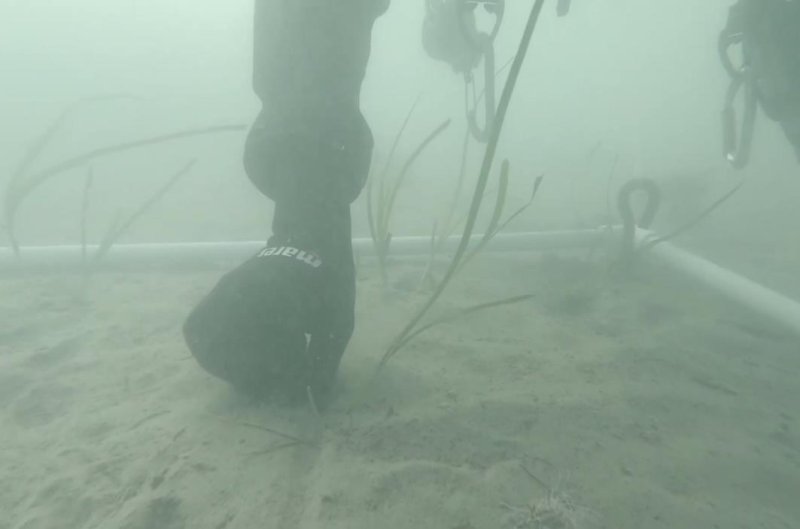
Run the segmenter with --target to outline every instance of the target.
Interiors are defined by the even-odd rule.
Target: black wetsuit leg
[[[193,313],[186,326],[187,342],[201,365],[214,374],[243,389],[258,392],[279,391],[302,397],[309,386],[323,406],[354,328],[355,278],[351,237],[350,205],[363,188],[370,166],[373,143],[372,134],[360,110],[360,92],[370,54],[373,21],[388,7],[388,0],[255,0],[254,41],[254,89],[264,105],[246,141],[244,159],[246,173],[257,188],[276,203],[271,236],[267,255],[254,258],[226,276]],[[301,261],[297,256],[313,256]]]

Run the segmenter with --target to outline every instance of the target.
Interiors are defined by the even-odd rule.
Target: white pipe
[[[800,303],[664,241],[647,250],[650,255],[738,303],[782,325],[800,336]],[[262,241],[244,241],[240,242],[210,242],[147,244],[124,244],[114,246],[102,262],[103,268],[119,268],[207,266],[211,264],[241,261],[253,255],[265,246]],[[487,247],[487,251],[498,252],[543,251],[598,247],[608,244],[613,238],[612,233],[618,233],[618,228],[601,227],[593,230],[534,232],[496,235]],[[14,270],[21,271],[47,269],[59,270],[80,269],[83,263],[81,246],[43,246],[22,248],[19,258],[8,248],[0,248],[0,272]],[[430,237],[399,237],[392,240],[391,252],[393,256],[427,256],[430,250]],[[354,251],[363,256],[375,255],[371,239],[360,238],[354,240]],[[645,230],[637,230],[637,243],[640,247],[653,240],[654,234]],[[445,251],[452,252],[459,243],[459,237],[450,237],[445,246]],[[89,245],[86,253],[91,257],[97,248]],[[479,241],[481,236],[475,235],[472,243]]]
[[[751,310],[779,324],[800,337],[800,302],[785,296],[709,261],[677,247],[667,242],[662,242],[646,250],[651,255],[672,268],[696,280],[730,300]],[[642,246],[653,240],[655,236],[650,232],[643,230],[637,230],[637,245]]]
[[[207,266],[211,264],[245,260],[265,247],[264,241],[243,241],[239,242],[199,242],[177,243],[125,244],[115,245],[103,259],[102,268],[129,268],[147,266],[169,267],[176,266]],[[603,245],[611,234],[607,228],[588,230],[562,231],[497,234],[486,247],[489,252],[543,251],[592,247]],[[83,263],[81,246],[77,245],[22,247],[19,258],[8,248],[0,248],[0,271],[46,269],[59,269],[80,268]],[[430,237],[395,237],[391,243],[391,256],[429,256],[431,242]],[[362,256],[374,255],[374,246],[369,238],[358,238],[353,240],[355,252]],[[443,248],[445,252],[452,252],[460,242],[460,237],[450,237]],[[93,244],[85,249],[90,260],[98,248]],[[477,243],[482,236],[475,235],[472,243]]]

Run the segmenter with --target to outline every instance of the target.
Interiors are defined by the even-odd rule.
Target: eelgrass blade
[[[647,250],[659,244],[672,239],[688,231],[697,225],[735,195],[744,185],[746,181],[742,181],[728,192],[715,201],[707,208],[694,218],[670,233],[647,242],[639,251]]]
[[[509,164],[508,160],[504,160],[501,169],[499,180],[499,187],[497,193],[494,210],[488,226],[483,236],[473,248],[470,252],[465,255],[458,267],[463,268],[473,258],[480,253],[496,234],[504,208],[507,197],[508,187],[508,182]]]
[[[111,248],[119,239],[137,220],[151,209],[181,178],[190,172],[197,160],[192,160],[176,173],[129,217],[124,221],[115,223],[100,243],[95,255],[95,262],[99,262],[110,250]]]
[[[414,330],[406,335],[401,342],[398,342],[398,347],[402,347],[415,338],[426,331],[434,327],[448,322],[457,320],[469,315],[485,310],[502,306],[520,303],[534,298],[535,294],[526,294],[502,299],[495,301],[474,305],[437,318],[424,325],[418,327]]]
[[[454,221],[465,179],[469,145],[471,137],[470,129],[467,128],[463,142],[458,179],[450,204],[442,224],[442,229],[439,235],[437,245],[435,250],[437,254],[443,249],[444,245],[459,223],[458,221]]]
[[[375,221],[375,214],[373,210],[373,201],[372,199],[374,180],[371,176],[367,181],[366,192],[368,226],[370,234],[376,253],[379,251],[378,244],[377,227]]]
[[[87,260],[87,228],[89,204],[90,193],[94,178],[94,168],[90,165],[88,168],[83,190],[80,223],[80,235],[82,262],[85,267]]]
[[[52,141],[71,113],[83,105],[110,100],[132,98],[132,96],[112,94],[93,97],[77,101],[66,108],[59,115],[50,125],[43,134],[34,140],[29,148],[25,153],[17,168],[8,180],[5,195],[5,210],[7,233],[13,251],[19,255],[19,245],[15,235],[14,224],[14,216],[19,204],[15,204],[25,196],[19,190],[24,184],[27,175],[33,165]]]
[[[241,131],[247,129],[249,125],[223,125],[203,128],[193,129],[117,144],[92,150],[66,160],[48,168],[32,174],[22,182],[10,189],[6,197],[6,208],[7,228],[9,237],[16,245],[14,231],[15,225],[14,221],[16,213],[25,197],[50,178],[66,171],[80,167],[97,158],[180,139],[204,135]]]
[[[29,172],[30,168],[36,161],[51,142],[55,135],[61,128],[68,117],[71,114],[80,107],[88,104],[110,100],[132,98],[131,96],[117,95],[110,95],[98,96],[77,101],[73,103],[61,112],[58,116],[45,131],[45,132],[34,141],[24,155],[19,165],[9,181],[9,185],[16,185]]]
[[[499,185],[494,210],[487,229],[479,245],[483,246],[493,237],[496,232],[498,226],[503,212],[507,197],[510,165],[508,160],[504,160],[502,164],[499,179]]]
[[[474,192],[467,223],[464,229],[459,246],[445,276],[427,302],[407,324],[390,346],[384,355],[380,363],[379,368],[384,366],[393,355],[407,342],[406,336],[413,331],[444,291],[457,270],[469,244],[495,157],[498,143],[510,102],[536,26],[545,0],[536,0],[529,17],[516,55],[502,94],[496,115],[495,125],[492,129],[486,149],[481,171]]]
[[[396,134],[382,170],[378,178],[379,182],[377,209],[374,214],[371,205],[368,205],[368,211],[371,233],[374,233],[373,240],[377,251],[382,251],[378,248],[378,244],[383,245],[385,244],[386,235],[384,231],[389,222],[385,218],[386,213],[385,202],[386,204],[385,185],[389,170],[400,142],[409,123],[421,99],[421,94],[416,99],[407,113],[401,126]],[[369,187],[368,204],[372,203],[371,191],[374,178],[370,178],[368,185]]]
[[[395,202],[398,194],[410,169],[416,161],[432,142],[449,127],[451,120],[447,119],[429,134],[411,154],[403,166],[401,171],[388,193],[388,198],[385,207],[385,211],[383,231],[388,231],[388,223],[390,220]]]
[[[501,224],[496,229],[492,236],[493,236],[502,231],[514,220],[528,209],[533,203],[537,195],[545,176],[539,175],[535,181],[532,193],[528,201],[511,215]]]
[[[414,102],[406,115],[403,123],[396,134],[389,152],[381,174],[381,180],[385,179],[388,174],[394,156],[404,133],[421,99],[421,95],[419,95]]]
[[[428,262],[424,273],[420,282],[420,288],[424,287],[426,281],[433,281],[433,271],[437,249],[437,240],[438,222],[434,219],[430,240]]]
[[[605,198],[606,204],[606,210],[607,224],[610,226],[613,222],[612,208],[611,201],[611,192],[612,186],[619,160],[619,154],[616,154],[607,178],[606,183],[606,194]]]

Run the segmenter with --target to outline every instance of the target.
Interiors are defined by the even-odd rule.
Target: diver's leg
[[[273,236],[283,241],[297,240],[320,255],[322,283],[319,300],[320,310],[315,319],[308,350],[313,366],[313,377],[320,392],[328,393],[354,327],[355,277],[351,238],[350,205],[363,188],[370,168],[373,146],[372,133],[359,108],[360,92],[370,53],[372,29],[375,19],[388,8],[388,0],[362,0],[355,2],[326,2],[299,0],[285,4],[276,19],[274,2],[256,0],[256,38],[254,87],[263,102],[262,112],[248,139],[245,160],[248,176],[261,191],[275,201]]]
[[[369,56],[372,25],[385,0],[349,2],[290,1],[256,0],[254,87],[264,106],[245,144],[244,165],[249,178],[259,190],[276,202],[269,248],[225,276],[188,319],[184,329],[187,342],[203,368],[242,389],[259,392],[275,390],[302,398],[310,387],[319,405],[323,407],[354,326],[355,280],[351,242],[350,205],[363,187],[370,165],[373,139],[359,108],[360,89]]]

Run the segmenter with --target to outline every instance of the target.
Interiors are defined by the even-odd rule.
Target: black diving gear
[[[264,104],[245,144],[244,163],[248,177],[260,191],[275,202],[272,235],[264,250],[225,276],[191,313],[184,326],[185,341],[202,367],[240,389],[258,395],[279,395],[304,399],[310,390],[319,406],[323,406],[332,387],[338,367],[354,328],[355,275],[351,242],[350,205],[362,189],[368,174],[373,146],[372,134],[360,110],[360,91],[370,53],[372,28],[375,20],[388,8],[389,0],[343,0],[335,2],[315,0],[255,0],[254,90]]]
[[[720,53],[724,67],[732,79],[727,98],[724,119],[724,146],[726,156],[735,167],[742,167],[747,164],[757,105],[761,108],[768,117],[780,124],[800,160],[800,0],[741,0],[730,9],[727,25],[720,37]],[[737,129],[736,118],[733,108],[733,101],[740,90],[744,91],[745,109],[740,133]],[[729,49],[735,45],[742,45],[742,65],[735,65],[729,54]]]

